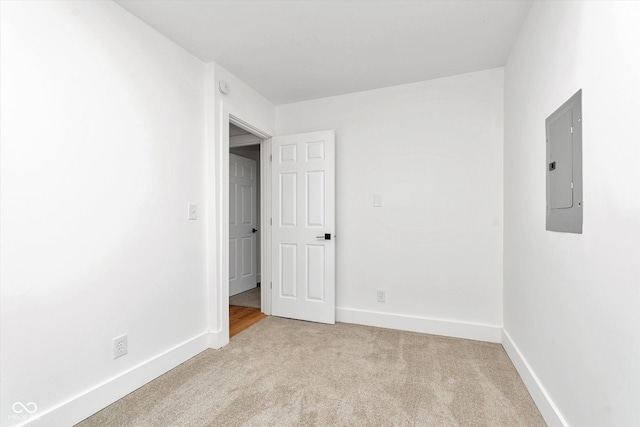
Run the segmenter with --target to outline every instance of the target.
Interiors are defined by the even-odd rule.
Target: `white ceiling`
[[[530,0],[422,0],[406,1],[376,0],[362,1],[340,0],[239,1],[167,0],[114,0],[120,5],[169,38],[207,63],[214,60],[275,104],[287,103],[413,82],[503,66],[531,4]]]

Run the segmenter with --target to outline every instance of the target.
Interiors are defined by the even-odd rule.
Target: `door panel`
[[[280,267],[279,271],[280,287],[280,298],[291,298],[295,299],[297,295],[297,246],[290,244],[280,244]]]
[[[251,275],[255,275],[255,272],[253,266],[255,256],[253,254],[254,250],[253,237],[242,237],[242,264],[243,268],[241,277],[244,278]]]
[[[278,216],[279,220],[280,227],[296,227],[297,197],[297,174],[295,173],[281,173],[279,179],[280,184],[279,188],[280,198],[280,203],[277,204],[281,207]]]
[[[237,279],[237,239],[233,238],[230,238],[229,243],[229,278],[230,282]]]
[[[272,196],[273,221],[272,230],[272,315],[325,323],[335,323],[335,139],[333,131],[324,131],[272,138],[272,182],[276,184]],[[325,234],[331,237],[325,241]]]
[[[325,201],[324,171],[315,171],[313,172],[307,172],[306,176],[307,190],[307,199],[306,222],[308,227],[324,227],[324,199]]]
[[[307,281],[307,298],[310,300],[324,301],[325,293],[325,283],[324,266],[326,262],[325,259],[325,247],[322,245],[307,245],[306,259]]]
[[[229,205],[229,296],[234,295],[256,287],[257,283],[257,256],[256,235],[252,230],[256,227],[257,219],[257,206],[256,161],[230,154],[229,159],[230,164]]]
[[[247,225],[252,225],[255,220],[255,205],[254,201],[255,191],[256,190],[255,185],[253,187],[246,185],[242,185],[241,189],[242,197],[242,224]]]

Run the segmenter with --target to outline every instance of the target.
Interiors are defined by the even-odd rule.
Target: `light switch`
[[[195,204],[189,204],[188,207],[188,220],[197,220],[197,205]]]
[[[376,207],[382,207],[383,205],[383,195],[379,193],[373,195],[373,206]]]

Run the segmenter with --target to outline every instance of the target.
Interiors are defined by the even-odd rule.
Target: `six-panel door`
[[[272,284],[272,313],[277,316],[335,324],[335,141],[333,130],[272,138]]]
[[[257,283],[257,248],[256,243],[257,239],[255,234],[257,207],[256,208],[257,192],[256,161],[231,154],[229,154],[229,161],[229,296],[234,295],[256,287]]]

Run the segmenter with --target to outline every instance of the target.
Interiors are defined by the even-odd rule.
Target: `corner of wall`
[[[551,427],[557,426],[562,427],[568,426],[568,424],[551,398],[541,382],[506,330],[502,329],[502,345],[518,372],[544,419],[547,424]]]

